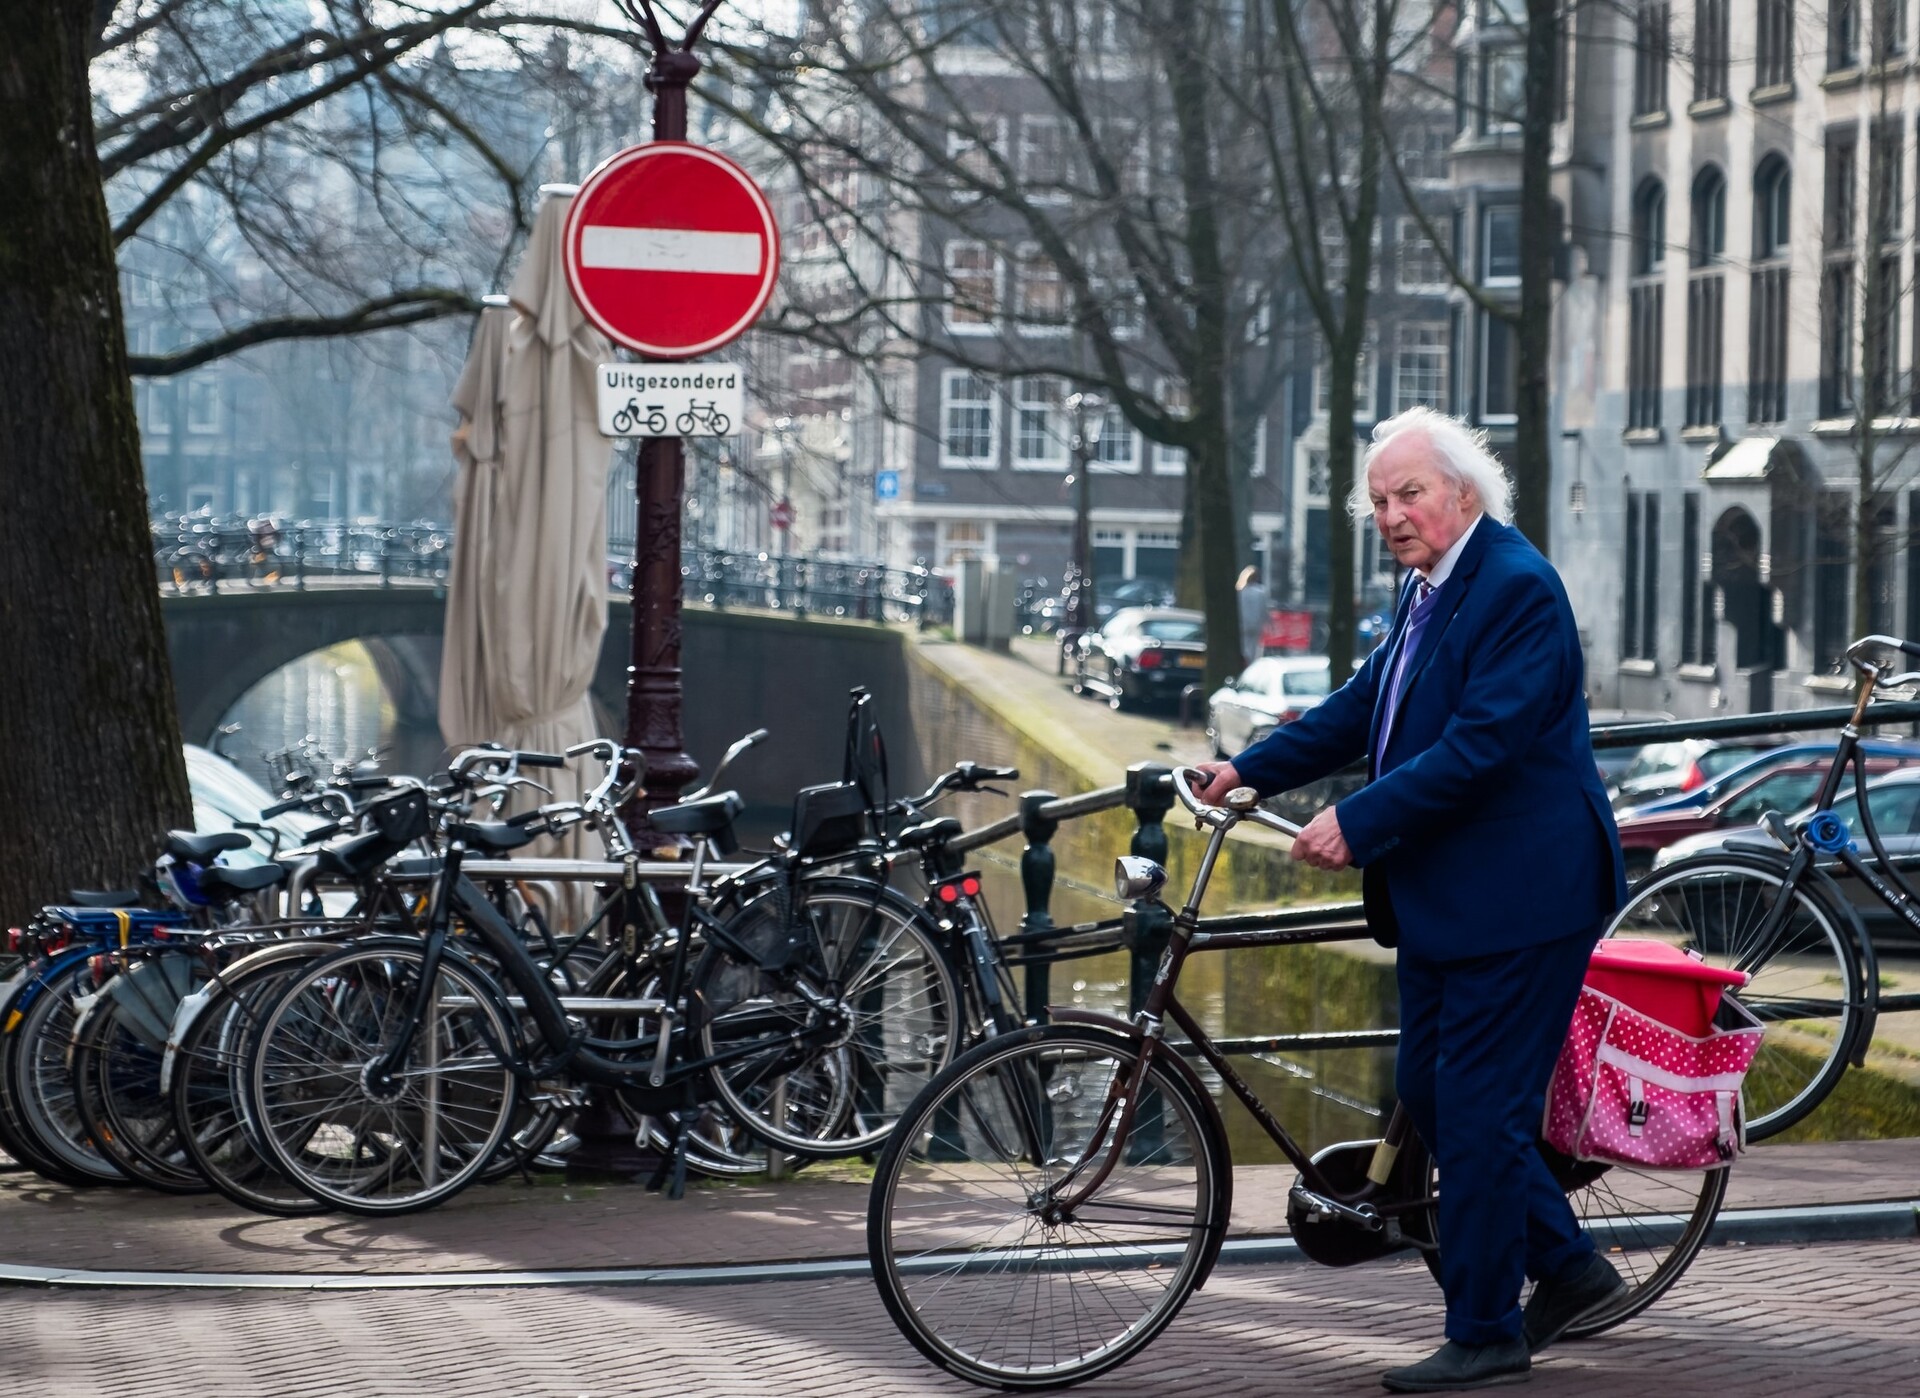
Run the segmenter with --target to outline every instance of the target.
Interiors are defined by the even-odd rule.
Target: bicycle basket
[[[371,804],[366,811],[365,819],[367,828],[378,833],[397,850],[427,835],[431,827],[430,813],[426,796],[422,791],[405,791]]]

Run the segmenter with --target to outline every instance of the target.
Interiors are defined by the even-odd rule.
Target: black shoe
[[[1449,1340],[1433,1355],[1419,1363],[1383,1374],[1382,1386],[1392,1392],[1411,1393],[1460,1391],[1523,1382],[1530,1378],[1530,1355],[1524,1340],[1517,1338],[1484,1346],[1472,1346]]]
[[[1627,1292],[1627,1284],[1605,1258],[1595,1254],[1576,1277],[1557,1283],[1543,1281],[1536,1285],[1523,1313],[1523,1331],[1529,1352],[1536,1353],[1560,1339],[1567,1330],[1616,1301]]]

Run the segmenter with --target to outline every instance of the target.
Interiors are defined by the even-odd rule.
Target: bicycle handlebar
[[[1297,837],[1303,828],[1260,808],[1257,793],[1250,787],[1238,787],[1228,794],[1228,806],[1213,806],[1200,802],[1195,788],[1204,789],[1211,781],[1207,773],[1192,767],[1177,767],[1172,772],[1171,779],[1175,795],[1200,824],[1225,831],[1245,819],[1291,837]]]

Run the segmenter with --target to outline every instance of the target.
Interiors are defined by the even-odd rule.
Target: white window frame
[[[1163,376],[1155,382],[1155,400],[1171,415],[1184,418],[1191,416],[1191,396],[1189,386],[1180,378]],[[1152,474],[1166,476],[1180,476],[1185,474],[1187,466],[1187,449],[1156,442],[1152,446]]]
[[[1417,404],[1423,404],[1445,412],[1450,378],[1451,337],[1447,321],[1435,320],[1404,321],[1395,328],[1393,375],[1393,399],[1395,415]],[[1403,366],[1402,355],[1408,353],[1423,353],[1437,350],[1439,375],[1436,395],[1431,398],[1408,399],[1402,383]],[[1424,332],[1438,337],[1433,343],[1409,345],[1405,341],[1409,332]]]
[[[936,556],[939,567],[950,567],[966,558],[984,560],[995,556],[995,522],[988,520],[960,520],[940,520],[936,527]],[[968,531],[969,537],[957,540],[954,535],[961,530]],[[958,558],[954,551],[960,547],[969,551]],[[971,537],[971,530],[979,530],[979,538]]]
[[[1480,286],[1494,288],[1519,287],[1520,280],[1517,268],[1512,275],[1492,275],[1489,270],[1491,263],[1491,216],[1498,212],[1510,214],[1514,221],[1516,249],[1518,244],[1520,215],[1518,206],[1513,204],[1490,204],[1481,206],[1478,212],[1479,234],[1477,251]]]
[[[1490,338],[1490,328],[1494,322],[1489,312],[1481,310],[1477,313],[1475,362],[1471,366],[1477,388],[1476,403],[1479,409],[1478,425],[1508,425],[1517,422],[1517,412],[1492,413],[1485,410],[1488,399],[1488,349]],[[1504,320],[1501,324],[1509,334],[1517,335],[1517,330]]]
[[[1268,438],[1268,420],[1264,412],[1256,425],[1253,459],[1249,468],[1249,476],[1256,479],[1266,476],[1267,466]]]
[[[1139,474],[1141,467],[1141,436],[1126,419],[1118,403],[1108,403],[1103,420],[1100,438],[1095,445],[1095,456],[1090,462],[1090,472],[1094,474]],[[1110,435],[1117,427],[1127,442],[1127,456],[1116,459],[1108,456]]]
[[[1062,405],[1068,386],[1060,379],[1048,376],[1027,376],[1013,380],[1011,422],[1012,427],[1011,464],[1017,470],[1058,473],[1066,469],[1069,463],[1068,439],[1070,431]],[[1051,445],[1050,455],[1042,457],[1023,457],[1022,440],[1025,414],[1037,411],[1044,412],[1044,435]],[[1044,395],[1051,388],[1051,396],[1031,397],[1037,386]]]
[[[947,369],[941,374],[939,464],[946,469],[992,470],[998,468],[1000,443],[999,393],[992,381],[968,369]],[[953,388],[962,380],[974,380],[985,386],[985,400],[971,398],[961,401],[967,408],[976,408],[984,402],[988,414],[987,423],[988,454],[983,457],[958,457],[949,452],[951,415],[956,405]]]
[[[1024,243],[1017,248],[1014,269],[1015,289],[1014,321],[1019,334],[1032,337],[1054,337],[1067,335],[1072,328],[1073,308],[1070,288],[1058,264],[1044,254],[1036,243]],[[1059,320],[1039,320],[1030,305],[1031,271],[1036,268],[1050,269],[1060,297]]]
[[[1377,390],[1378,364],[1378,337],[1376,324],[1370,322],[1366,325],[1360,356],[1360,368],[1356,376],[1354,414],[1356,421],[1375,421],[1374,400]],[[1326,416],[1330,411],[1330,355],[1323,338],[1318,340],[1314,371],[1314,411],[1317,416]]]
[[[945,327],[949,333],[957,336],[992,335],[998,331],[1005,294],[1005,274],[1004,259],[986,242],[969,239],[951,239],[943,250],[944,285],[949,291],[943,311]],[[956,320],[955,315],[960,303],[956,285],[955,270],[959,255],[966,251],[978,251],[990,259],[993,284],[991,315],[982,321]]]
[[[949,129],[946,139],[946,150],[949,163],[965,169],[967,155],[974,150],[982,151],[982,169],[967,172],[982,180],[991,181],[997,177],[985,161],[984,151],[989,149],[1005,157],[1008,147],[1009,121],[1005,116],[977,119],[977,124],[983,128],[987,137],[986,146],[971,140],[969,131]]]
[[[1409,216],[1402,216],[1397,220],[1396,263],[1396,288],[1401,294],[1420,295],[1445,295],[1452,289],[1439,250],[1423,231],[1418,220]],[[1410,281],[1407,277],[1410,247],[1431,249],[1432,270],[1438,274],[1434,281]],[[1435,226],[1444,232],[1444,224]]]
[[[185,424],[187,432],[197,435],[212,435],[221,431],[222,408],[220,379],[213,375],[193,375],[187,381]]]

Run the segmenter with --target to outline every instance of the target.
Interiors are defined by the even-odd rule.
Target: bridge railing
[[[687,601],[704,602],[717,608],[751,607],[792,613],[879,622],[905,622],[925,627],[950,623],[952,614],[952,592],[945,580],[923,568],[894,568],[872,561],[838,560],[711,549],[688,549],[682,552],[683,594]]]
[[[303,588],[309,581],[350,578],[386,583],[398,579],[444,581],[452,558],[452,533],[448,527],[425,521],[401,524],[312,521],[273,525],[243,520],[185,516],[153,521],[152,529],[156,570],[161,587],[181,591],[212,590],[225,582]]]

